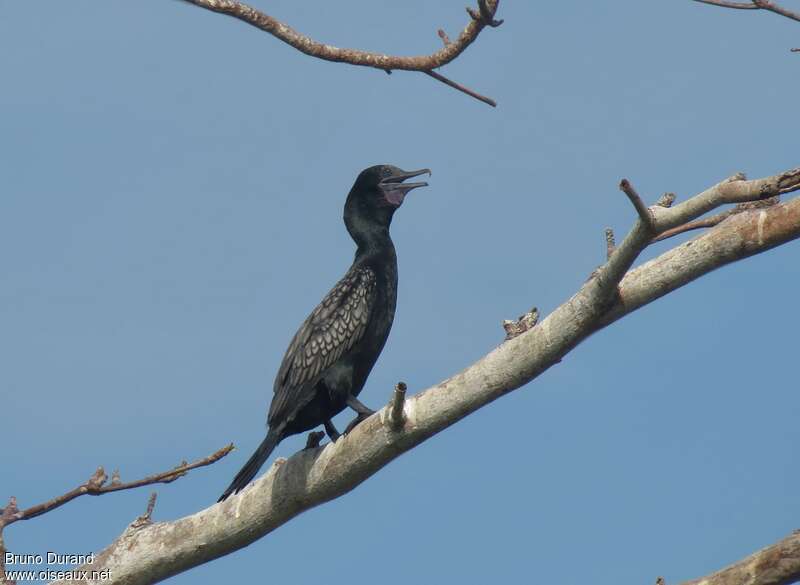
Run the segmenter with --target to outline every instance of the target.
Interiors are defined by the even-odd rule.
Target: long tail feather
[[[232,494],[241,491],[255,477],[258,472],[282,438],[279,432],[270,429],[267,435],[254,453],[237,474],[232,482],[218,500],[219,502],[223,501]]]

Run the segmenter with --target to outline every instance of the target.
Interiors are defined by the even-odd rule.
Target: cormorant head
[[[364,229],[365,224],[377,224],[381,226],[388,227],[391,221],[394,211],[399,208],[408,192],[418,187],[428,186],[426,182],[417,182],[403,183],[408,179],[427,173],[431,174],[430,169],[422,169],[408,172],[391,165],[376,165],[363,170],[358,176],[348,196],[345,206],[344,218],[349,232],[355,237],[354,230]]]

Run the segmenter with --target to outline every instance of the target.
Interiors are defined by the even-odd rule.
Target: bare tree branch
[[[445,46],[430,55],[418,56],[398,56],[347,48],[342,48],[322,43],[302,34],[271,16],[237,0],[183,0],[183,1],[211,11],[229,15],[268,33],[305,54],[323,60],[373,68],[389,72],[393,70],[402,70],[422,72],[447,85],[494,107],[495,101],[447,78],[434,70],[452,62],[474,42],[485,27],[497,27],[504,21],[494,19],[500,0],[478,0],[478,11],[468,8],[471,19],[455,41],[451,41],[443,31],[437,31]]]
[[[709,576],[685,582],[680,585],[787,585],[800,581],[800,529],[780,541],[755,553],[744,559]]]
[[[705,4],[734,9],[757,10],[766,10],[796,21],[800,22],[800,13],[795,12],[785,8],[777,4],[771,0],[751,0],[751,2],[738,2],[722,0],[693,0]]]
[[[169,483],[185,475],[190,470],[215,463],[233,450],[235,446],[231,444],[206,457],[189,464],[184,461],[173,469],[137,480],[126,483],[113,482],[106,484],[107,476],[102,466],[84,483],[69,492],[21,511],[16,509],[16,498],[12,497],[11,502],[0,518],[0,532],[5,527],[19,520],[27,520],[41,515],[61,506],[82,495],[101,495],[107,493],[141,487],[158,483]],[[12,506],[15,510],[12,514],[5,514]]]
[[[790,19],[800,22],[800,13],[786,9],[770,0],[752,0],[759,8],[770,11]]]
[[[694,1],[711,5],[735,9],[740,9],[757,10],[760,8],[751,2],[737,2],[722,0],[694,0]]]
[[[458,374],[404,401],[402,410],[405,422],[398,431],[393,422],[394,401],[335,443],[301,451],[287,460],[277,459],[268,471],[240,494],[185,518],[138,527],[131,526],[82,570],[110,569],[114,582],[132,584],[153,583],[243,547],[264,536],[302,512],[347,493],[402,454],[480,408],[536,378],[593,333],[641,307],[722,266],[764,251],[800,237],[800,199],[735,214],[698,238],[684,243],[629,272],[632,262],[652,240],[653,232],[660,233],[691,221],[722,204],[760,200],[800,188],[800,168],[751,182],[738,177],[721,183],[671,208],[656,206],[649,208],[650,228],[640,218],[606,263],[568,300],[537,325],[507,341]]]
[[[191,464],[184,462],[173,469],[138,480],[126,483],[120,481],[118,469],[113,472],[111,482],[106,484],[108,477],[102,466],[98,467],[94,474],[84,483],[67,493],[21,511],[18,509],[17,500],[14,496],[10,497],[9,502],[5,508],[0,509],[0,584],[13,583],[6,578],[5,563],[5,548],[3,532],[7,526],[21,520],[27,520],[44,514],[63,505],[80,496],[88,494],[95,496],[117,491],[130,489],[158,483],[169,483],[185,475],[190,470],[215,463],[233,450],[235,446],[231,444],[210,455]],[[145,514],[136,519],[130,527],[139,528],[150,523],[157,493],[153,492],[150,497]]]

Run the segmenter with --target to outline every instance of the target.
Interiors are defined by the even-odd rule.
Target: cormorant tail
[[[254,453],[237,474],[231,483],[218,500],[218,502],[223,501],[231,495],[240,491],[254,478],[260,469],[282,438],[280,431],[270,428],[265,438]]]

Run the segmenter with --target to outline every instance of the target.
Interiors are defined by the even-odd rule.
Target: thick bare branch
[[[685,582],[680,585],[787,585],[800,581],[800,529],[780,541],[755,553],[744,559],[709,576]]]
[[[414,56],[398,56],[355,49],[338,47],[320,42],[302,34],[271,16],[237,0],[183,0],[183,1],[211,11],[231,16],[268,33],[305,54],[323,60],[373,68],[389,72],[393,70],[402,70],[423,72],[443,83],[494,107],[496,102],[453,81],[433,70],[451,62],[464,52],[478,37],[484,28],[498,26],[503,22],[493,20],[499,5],[499,0],[478,0],[478,10],[470,10],[471,20],[453,42],[442,31],[438,32],[444,43],[443,47],[430,55]]]
[[[287,460],[277,460],[268,472],[235,497],[179,520],[129,528],[85,569],[110,569],[115,581],[134,584],[155,582],[248,545],[302,512],[347,493],[397,457],[471,413],[539,376],[590,335],[633,311],[715,269],[800,237],[800,197],[789,202],[736,214],[693,241],[684,243],[626,274],[620,260],[614,259],[646,246],[652,237],[638,224],[614,252],[611,259],[577,293],[536,326],[501,344],[473,365],[437,385],[405,400],[403,410],[405,421],[402,432],[396,432],[386,424],[389,406],[360,424],[334,444],[301,451]],[[650,207],[657,229],[667,229],[690,221],[711,208],[727,203],[754,200],[792,187],[798,170],[758,180],[722,183],[673,208]],[[607,296],[609,281],[617,295]]]

